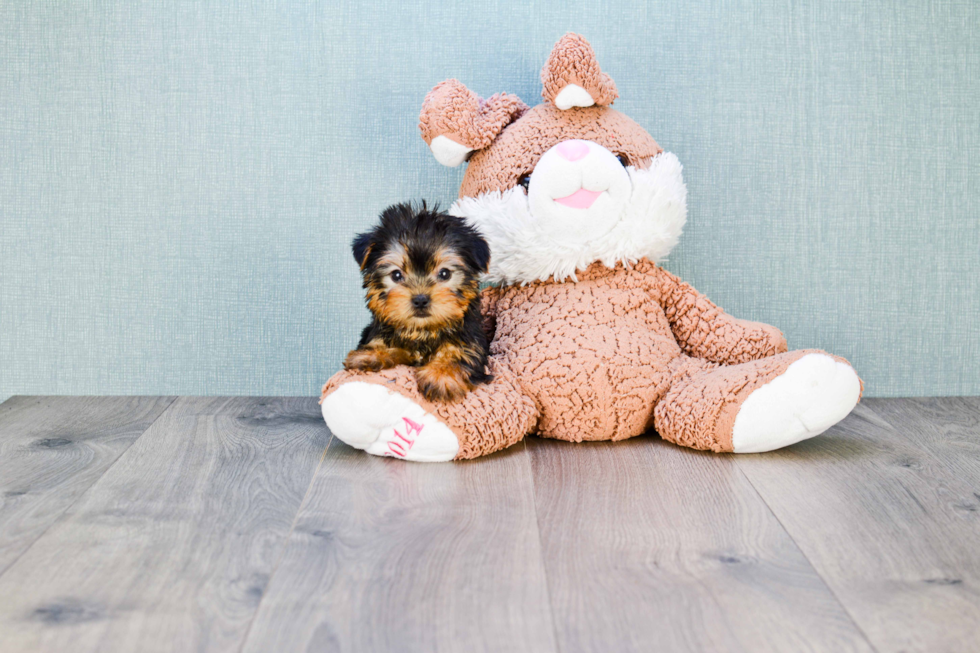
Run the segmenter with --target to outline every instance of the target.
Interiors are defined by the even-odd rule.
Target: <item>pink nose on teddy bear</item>
[[[577,161],[585,157],[589,152],[589,148],[586,142],[579,140],[569,140],[560,143],[555,146],[557,153],[563,158],[571,162]]]

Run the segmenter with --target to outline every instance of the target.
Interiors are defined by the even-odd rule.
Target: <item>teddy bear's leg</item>
[[[722,366],[677,374],[668,392],[654,410],[654,426],[663,438],[684,446],[721,452],[754,453],[774,450],[820,434],[844,418],[859,401],[862,389],[861,380],[847,361],[818,350],[798,350],[733,366]]]
[[[522,390],[515,377],[508,369],[491,358],[490,367],[494,381],[479,386],[460,400],[452,403],[430,403],[419,394],[414,368],[400,366],[374,374],[338,372],[325,384],[321,402],[324,419],[335,436],[349,445],[375,455],[388,456],[414,461],[431,462],[472,458],[505,448],[517,442],[533,429],[538,416],[535,404]]]

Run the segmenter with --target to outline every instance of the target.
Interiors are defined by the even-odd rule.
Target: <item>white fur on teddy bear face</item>
[[[486,280],[495,283],[523,283],[554,278],[559,281],[575,277],[575,273],[597,260],[612,268],[619,262],[632,263],[644,257],[657,262],[662,261],[677,243],[686,220],[686,188],[683,181],[681,164],[674,154],[666,152],[652,158],[647,169],[624,168],[610,152],[596,143],[588,142],[589,155],[574,162],[561,159],[552,149],[541,158],[532,175],[528,194],[521,186],[457,200],[450,209],[451,214],[462,217],[486,238],[493,254]],[[553,200],[583,187],[589,190],[603,190],[608,189],[589,209],[575,209],[557,204]],[[577,220],[572,212],[582,212]]]
[[[592,242],[606,235],[616,224],[632,193],[632,184],[627,170],[609,150],[597,144],[582,140],[572,140],[558,144],[543,155],[533,170],[527,194],[530,213],[535,216],[540,235],[556,247],[576,248],[582,243]],[[559,200],[584,190],[599,193],[588,208],[576,208],[562,204]],[[570,146],[575,153],[575,161],[570,160],[562,155],[562,146]]]

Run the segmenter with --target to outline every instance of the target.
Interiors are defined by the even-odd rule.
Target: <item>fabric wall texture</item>
[[[970,0],[895,3],[885,0],[588,2],[242,2],[0,2],[0,397],[16,393],[312,395],[336,368],[367,320],[349,241],[390,202],[423,197],[450,203],[463,170],[439,167],[418,135],[417,118],[423,95],[440,80],[456,77],[483,96],[506,90],[535,105],[540,95],[539,71],[555,41],[568,30],[585,34],[621,91],[617,105],[685,163],[690,223],[667,265],[735,315],[780,326],[793,348],[820,347],[851,359],[871,396],[980,394],[980,38],[980,3]]]

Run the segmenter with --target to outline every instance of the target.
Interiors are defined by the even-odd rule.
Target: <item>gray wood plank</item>
[[[298,518],[285,555],[265,595],[244,651],[555,651],[536,523],[529,466],[525,448],[519,445],[488,458],[451,464],[418,464],[372,457],[334,440]]]
[[[75,500],[91,486],[173,401],[175,397],[13,397],[0,406],[0,576],[39,537],[52,525]]]
[[[960,480],[971,483],[980,494],[980,397],[946,397],[939,398],[868,399],[864,401],[868,407],[890,424],[895,430],[925,448]],[[980,496],[975,496],[961,504],[961,509],[970,512],[980,511]]]
[[[180,398],[147,430],[62,518],[0,577],[0,651],[237,651],[285,544],[293,521],[329,439],[315,399],[250,399]]]
[[[736,461],[878,651],[980,651],[980,519],[977,478],[966,478],[963,471],[976,466],[960,462],[947,466],[933,452],[952,452],[959,446],[954,442],[944,443],[935,434],[926,437],[912,429],[894,428],[877,413],[880,402],[864,402],[843,422],[824,435],[772,454],[739,457]],[[928,418],[941,423],[941,411]],[[968,442],[963,452],[976,451]]]
[[[614,443],[570,443],[529,439],[542,544],[560,650],[564,651],[870,651],[867,641],[729,457],[683,449],[651,436]]]

